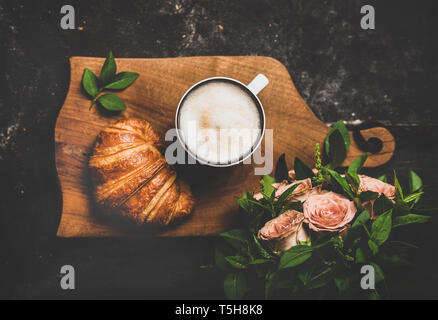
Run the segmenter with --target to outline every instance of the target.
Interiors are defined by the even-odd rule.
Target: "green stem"
[[[318,249],[327,245],[328,244],[333,242],[333,239],[330,239],[330,240],[318,245],[312,247],[312,249]]]
[[[368,236],[371,238],[371,235],[367,228],[363,223],[362,225],[364,228]]]
[[[98,91],[98,92],[94,98],[93,97],[92,102],[89,108],[89,112],[90,111],[96,102],[99,97],[99,95],[103,90],[103,88],[100,88]]]
[[[395,244],[404,245],[404,246],[416,249],[420,248],[419,247],[409,243],[402,241],[396,241],[394,240],[389,242],[392,244]]]

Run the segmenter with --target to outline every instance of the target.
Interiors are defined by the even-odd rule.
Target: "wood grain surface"
[[[266,112],[266,129],[273,129],[274,139],[274,163],[281,153],[287,153],[288,164],[292,167],[292,160],[296,155],[310,165],[314,164],[314,144],[321,143],[330,129],[315,116],[298,93],[286,68],[278,61],[268,57],[250,56],[236,57],[200,57],[153,59],[116,59],[119,71],[135,71],[141,75],[132,86],[118,94],[127,103],[127,110],[120,113],[110,113],[97,106],[88,112],[90,102],[80,85],[84,68],[88,68],[98,74],[103,63],[104,58],[74,57],[70,59],[71,71],[70,86],[66,99],[57,119],[55,131],[56,164],[62,191],[63,204],[61,221],[57,233],[59,237],[98,237],[151,235],[143,230],[128,230],[103,218],[94,207],[91,192],[91,184],[87,167],[88,159],[97,134],[108,125],[122,118],[137,117],[149,121],[157,132],[163,137],[167,130],[174,127],[175,110],[181,97],[190,86],[205,78],[215,76],[227,76],[248,84],[259,72],[265,74],[271,83],[258,95]],[[260,177],[254,175],[254,165],[241,165],[228,168],[212,168],[198,165],[180,166],[176,169],[189,181],[197,201],[193,214],[181,224],[153,235],[166,236],[197,236],[212,235],[231,228],[236,221],[237,209],[233,196],[240,196],[244,188],[257,190]],[[388,162],[396,149],[393,136],[385,128],[374,128],[361,131],[365,138],[378,137],[383,143],[382,151],[369,157],[365,165],[372,168]],[[344,165],[349,163],[362,152],[352,138],[352,144]]]

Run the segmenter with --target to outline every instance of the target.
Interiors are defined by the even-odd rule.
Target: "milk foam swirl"
[[[189,150],[201,160],[211,163],[225,164],[237,162],[251,152],[261,135],[261,119],[259,110],[251,95],[237,85],[224,81],[209,81],[190,92],[186,97],[180,109],[179,120],[179,126],[183,140]]]

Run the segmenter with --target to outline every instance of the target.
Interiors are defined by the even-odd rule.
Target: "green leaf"
[[[278,199],[277,204],[276,203],[277,208],[280,208],[283,204],[295,190],[300,184],[301,183],[298,183],[290,187],[285,191],[284,191]]]
[[[104,86],[108,84],[114,79],[116,72],[117,69],[116,64],[112,51],[110,51],[102,67],[100,75],[101,84]]]
[[[252,261],[248,264],[255,265],[257,265],[264,264],[272,262],[272,260],[268,259],[256,259]]]
[[[405,197],[403,201],[406,203],[409,203],[413,201],[417,202],[419,199],[424,193],[425,192],[420,191],[411,194]]]
[[[342,164],[349,149],[350,145],[350,136],[348,131],[343,121],[338,121],[332,128],[325,139],[324,146],[325,153],[329,160],[331,168],[335,168]],[[332,139],[332,135],[337,132],[337,137],[333,138]]]
[[[241,253],[247,253],[248,251],[248,233],[246,230],[238,229],[234,229],[220,234],[218,235],[222,238],[234,248],[240,252]]]
[[[379,250],[379,246],[373,241],[372,240],[368,240],[368,245],[370,249],[374,256],[375,255],[377,254]]]
[[[374,215],[380,215],[385,212],[389,210],[394,207],[394,205],[391,200],[390,200],[383,194],[381,194],[376,200],[374,203],[373,208]]]
[[[329,173],[333,178],[340,186],[348,196],[352,199],[354,198],[354,196],[347,181],[339,175],[336,171],[329,169],[328,170]]]
[[[387,183],[387,175],[385,174],[381,176],[377,179],[384,182]]]
[[[370,239],[378,246],[380,247],[381,245],[385,243],[388,238],[391,231],[392,225],[392,209],[390,209],[378,217],[373,223],[371,229],[371,235]]]
[[[381,300],[381,298],[377,291],[375,290],[369,290],[368,297],[369,300]]]
[[[307,284],[310,280],[312,275],[312,271],[311,271],[306,268],[306,269],[300,271],[297,276],[301,281],[305,287]]]
[[[385,279],[384,273],[383,272],[379,265],[378,265],[375,263],[371,263],[371,266],[373,266],[375,275],[375,284],[377,284]]]
[[[352,173],[359,173],[362,168],[368,157],[368,153],[364,153],[364,154],[355,159],[350,165],[347,172]]]
[[[93,98],[94,98],[98,95],[99,91],[97,82],[97,78],[96,76],[90,69],[86,68],[83,75],[82,82],[83,87],[86,92]]]
[[[277,277],[277,272],[275,271],[269,271],[271,272],[267,272],[265,278],[265,300],[269,299],[271,298],[275,288]]]
[[[246,211],[248,213],[252,213],[253,211],[253,207],[251,203],[247,200],[253,199],[253,198],[252,194],[248,193],[249,192],[245,189],[243,194],[241,198],[235,197],[235,200],[239,207]]]
[[[341,120],[340,120],[332,126],[332,127],[326,138],[325,143],[325,151],[328,156],[329,152],[329,146],[327,145],[327,141],[330,136],[334,131],[338,130],[341,134],[345,143],[346,149],[348,152],[350,145],[350,136],[348,130],[345,125],[345,123]]]
[[[409,206],[405,201],[400,199],[401,198],[397,198],[396,201],[396,203],[394,207],[394,216],[400,216],[405,215],[411,213],[411,210]]]
[[[222,252],[217,248],[215,248],[215,257],[214,255],[215,261],[215,265],[220,269],[227,271],[228,269],[228,264],[226,260],[225,261],[225,256],[223,252]]]
[[[418,203],[422,194],[419,193],[422,192],[423,188],[423,184],[422,180],[414,171],[410,170],[409,173],[409,187],[411,194],[404,199],[406,203],[414,201],[414,204]],[[413,200],[412,197],[416,197]]]
[[[297,245],[288,250],[284,252],[280,259],[279,269],[282,269],[294,267],[299,265],[303,263],[311,257],[312,253],[312,249],[310,246],[304,245]]]
[[[359,198],[362,204],[363,203],[364,203],[371,200],[376,200],[378,198],[379,194],[376,192],[368,191],[364,191],[359,194]]]
[[[118,111],[125,110],[126,106],[123,100],[116,95],[114,94],[105,94],[101,96],[96,100],[106,109],[112,111]]]
[[[359,227],[366,224],[370,219],[370,215],[368,211],[364,210],[364,212],[363,210],[359,216],[357,216],[357,217],[352,225],[352,229],[353,228]]]
[[[346,172],[345,177],[353,192],[355,194],[358,192],[360,184],[360,180],[357,174],[357,173]]]
[[[395,169],[394,171],[394,184],[396,191],[396,198],[403,200],[404,198],[402,188],[398,180]]]
[[[358,282],[357,276],[354,276],[346,274],[340,274],[335,277],[334,281],[336,286],[341,294],[344,294],[352,290],[353,286],[356,285],[358,286],[359,280]]]
[[[239,300],[243,298],[247,291],[247,282],[246,275],[242,272],[238,272],[236,273],[232,273],[227,275],[224,281],[224,291],[227,298],[231,300]]]
[[[395,217],[393,227],[394,228],[411,224],[424,223],[428,222],[431,218],[430,216],[427,216],[415,214],[406,214],[408,215],[399,216]]]
[[[334,268],[330,267],[326,267],[321,270],[316,272],[316,274],[313,272],[303,275],[304,274],[299,274],[298,276],[303,283],[306,289],[309,290],[320,288],[326,285],[331,281],[332,281],[335,275]]]
[[[261,192],[265,198],[266,200],[271,201],[273,200],[273,197],[275,197],[275,188],[273,185],[275,182],[275,178],[272,177],[268,175],[264,175],[261,181],[260,182],[261,188]]]
[[[409,172],[409,182],[410,192],[413,193],[418,191],[422,189],[423,185],[422,179],[413,171],[411,169]]]
[[[366,256],[363,249],[361,248],[357,248],[356,251],[355,259],[356,263],[362,264],[360,263],[366,263],[367,261]]]
[[[253,240],[256,246],[257,251],[258,255],[259,255],[266,259],[272,259],[273,257],[269,251],[265,248],[263,246],[260,242],[258,238],[253,234]]]
[[[225,260],[233,267],[237,269],[247,269],[248,267],[248,262],[246,258],[242,256],[238,255],[234,255],[236,256],[229,256],[225,257]]]
[[[126,88],[133,84],[135,80],[139,77],[139,74],[134,72],[121,72],[115,76],[111,82],[104,87],[105,89],[114,90],[121,90]]]
[[[273,212],[272,208],[269,207],[255,200],[249,199],[248,198],[248,202],[260,208],[269,212],[273,213]]]
[[[329,168],[335,168],[341,166],[345,159],[347,154],[347,151],[344,139],[342,135],[339,130],[335,130],[328,138],[327,145],[328,143],[328,151],[327,155],[329,160]]]
[[[303,180],[309,178],[313,178],[314,176],[314,174],[311,168],[305,164],[302,160],[297,157],[296,156],[294,164],[295,178],[297,180]]]
[[[289,179],[289,175],[288,172],[289,172],[286,161],[285,156],[285,154],[282,154],[279,158],[276,165],[275,176],[275,180],[278,182],[282,182],[283,180],[287,180]]]

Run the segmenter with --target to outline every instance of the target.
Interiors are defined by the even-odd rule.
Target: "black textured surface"
[[[438,6],[435,1],[310,1],[247,0],[233,1],[72,1],[76,11],[76,26],[83,30],[63,31],[59,27],[61,1],[10,1],[0,0],[0,180],[1,185],[0,248],[0,294],[6,298],[115,298],[222,298],[221,281],[213,272],[199,269],[199,265],[210,263],[212,239],[158,239],[145,241],[108,239],[60,240],[55,237],[59,217],[60,197],[54,165],[53,134],[55,121],[66,94],[69,80],[68,57],[73,56],[105,56],[111,48],[117,57],[167,57],[201,55],[266,55],[276,58],[286,65],[299,91],[319,118],[328,123],[340,120],[380,120],[389,125],[397,139],[398,147],[394,158],[389,165],[369,172],[375,174],[391,171],[392,167],[400,168],[402,178],[410,167],[423,176],[429,192],[427,201],[436,204],[435,194],[438,190],[437,156],[438,120],[436,108],[438,74],[436,33],[438,21]],[[402,276],[395,286],[394,298],[438,298],[434,291],[438,261],[434,221],[415,236],[422,249],[418,251],[417,266],[411,273]],[[59,289],[58,271],[64,263],[77,267],[77,290],[65,293]],[[376,30],[365,31],[360,29],[360,6],[374,3],[376,10]]]

